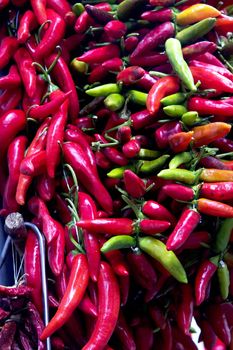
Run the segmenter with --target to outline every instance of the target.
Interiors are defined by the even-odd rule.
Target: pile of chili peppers
[[[37,338],[37,349],[45,349],[45,338],[51,337],[54,349],[192,350],[197,348],[191,337],[191,321],[194,316],[201,330],[200,339],[208,350],[213,349],[219,340],[229,349],[233,348],[233,144],[231,127],[233,119],[233,8],[231,0],[201,2],[194,0],[130,0],[101,2],[93,0],[76,3],[65,0],[1,0],[0,51],[0,189],[3,217],[17,211],[40,228],[46,239],[48,285],[51,320]],[[25,272],[24,287],[30,289],[31,300],[43,318],[39,248],[36,236],[29,230],[25,245],[24,268]],[[6,330],[12,322],[4,313],[0,337],[0,345],[6,334],[11,334],[12,344],[9,349],[35,349],[35,343],[14,344],[13,335]],[[31,327],[27,318],[31,311],[31,302],[23,302],[25,327]]]

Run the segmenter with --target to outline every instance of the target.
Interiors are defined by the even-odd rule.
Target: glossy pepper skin
[[[215,8],[206,4],[194,4],[183,11],[176,15],[176,21],[178,25],[180,25],[184,26],[197,22],[209,17],[215,18],[213,17],[217,17],[222,13]]]
[[[198,209],[201,213],[213,216],[217,216],[225,218],[232,218],[233,216],[233,207],[227,204],[221,202],[215,201],[208,199],[203,198],[199,198],[197,201],[197,207]]]
[[[89,275],[87,261],[85,255],[81,254],[77,254],[74,259],[73,262],[69,280],[66,291],[59,305],[58,309],[56,313],[49,323],[45,328],[42,333],[40,339],[44,340],[51,335],[63,325],[69,318],[82,299],[88,284]]]
[[[22,80],[26,91],[28,96],[31,97],[33,96],[36,90],[36,71],[34,66],[33,65],[33,60],[30,54],[25,48],[22,47],[18,49],[14,55],[14,59],[16,63]]]

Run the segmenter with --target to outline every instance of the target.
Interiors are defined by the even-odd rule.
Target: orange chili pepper
[[[188,131],[190,132],[181,132],[170,136],[169,139],[169,144],[173,152],[177,153],[185,151],[188,147],[192,139],[194,132],[192,131]]]
[[[231,125],[223,122],[215,122],[209,124],[195,127],[192,129],[194,133],[193,132],[194,145],[195,147],[199,147],[205,145],[207,145],[212,142],[227,135],[230,131],[231,127]]]
[[[209,199],[203,198],[199,198],[197,201],[197,208],[199,212],[208,215],[221,217],[228,218],[233,218],[233,207],[227,204],[221,202],[215,201]]]
[[[209,169],[203,169],[203,170],[200,176],[200,180],[204,181],[205,182],[226,182],[233,181],[233,171],[231,170],[210,169]]]
[[[211,17],[213,18],[217,17],[222,13],[215,8],[211,6],[204,4],[195,4],[182,11],[181,13],[177,14],[176,19],[177,24],[182,25],[187,25],[195,23],[207,18]]]

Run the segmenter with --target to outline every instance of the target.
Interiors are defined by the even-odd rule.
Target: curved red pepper
[[[211,70],[218,73],[218,74],[222,75],[228,79],[232,81],[233,79],[233,75],[228,69],[211,64],[206,63],[195,60],[191,60],[189,63],[190,67],[195,67],[203,69]],[[219,88],[220,90],[222,89],[220,88]]]
[[[132,128],[136,130],[142,129],[144,127],[148,125],[149,125],[155,121],[155,116],[151,115],[147,109],[145,110],[144,110],[131,114],[130,118],[132,123]]]
[[[64,19],[67,24],[73,25],[76,18],[75,14],[72,11],[72,9],[70,3],[66,0],[46,0],[47,2],[47,7],[52,9],[57,13]]]
[[[37,28],[38,24],[34,12],[30,10],[27,10],[23,15],[20,20],[18,29],[17,33],[17,37],[18,41],[20,44],[24,44],[28,39],[31,35],[31,31]]]
[[[100,271],[98,281],[98,314],[97,321],[94,327],[91,337],[83,348],[83,350],[100,349],[104,347],[108,342],[113,332],[116,325],[119,313],[120,307],[120,295],[118,283],[110,266],[106,262],[102,262],[100,266]]]
[[[0,69],[3,69],[10,61],[12,57],[18,48],[19,44],[16,38],[11,36],[7,37],[5,37],[1,40],[0,51]]]
[[[77,60],[85,62],[89,64],[95,63],[102,63],[113,58],[119,57],[120,56],[120,52],[118,46],[114,45],[115,44],[111,44],[109,45],[104,46],[97,48],[91,49],[84,53],[80,56],[76,58]]]
[[[169,221],[173,226],[176,221],[175,217],[169,212],[167,208],[164,207],[164,206],[157,202],[152,200],[149,200],[145,202],[142,207],[142,212],[150,218],[155,219],[165,220]]]
[[[144,76],[145,72],[146,71],[142,68],[138,66],[131,66],[124,69],[120,72],[118,74],[116,80],[117,78],[117,81],[122,83],[125,85],[129,85],[133,84],[137,82]]]
[[[124,156],[125,155],[116,149],[117,148],[111,147],[103,147],[101,151],[102,151],[105,156],[111,161],[116,164],[120,166],[124,166],[127,165],[128,161],[128,159]],[[108,143],[106,139],[102,136],[99,134],[95,134],[94,136],[96,141],[101,143],[102,144],[106,144]]]
[[[209,243],[210,239],[210,235],[208,231],[194,231],[188,238],[185,243],[181,246],[180,250],[193,249],[197,249],[201,247],[202,243]]]
[[[230,344],[231,340],[231,332],[227,319],[226,315],[222,309],[220,304],[211,304],[206,307],[205,310],[207,318],[215,333],[220,340],[227,346]]]
[[[160,102],[162,98],[168,95],[173,94],[179,91],[180,86],[179,85],[179,79],[176,77],[171,76],[167,76],[160,79],[153,85],[148,94],[146,105],[148,110],[151,115],[156,115],[159,110],[161,104]]]
[[[182,130],[181,123],[179,122],[173,121],[175,122],[170,122],[166,123],[162,126],[157,129],[154,134],[156,143],[157,144],[159,148],[166,148],[169,144],[169,139],[171,136],[182,132]]]
[[[191,97],[188,102],[188,109],[191,111],[196,111],[201,115],[211,115],[213,114],[218,117],[225,117],[230,120],[232,119],[233,111],[233,105],[228,104],[223,101],[225,100],[211,100],[199,97]]]
[[[13,89],[5,89],[1,95],[0,96],[0,117],[2,117],[4,113],[5,113],[11,110],[18,108],[20,102],[22,98],[22,92],[21,88],[17,87]]]
[[[65,240],[65,233],[64,229],[60,223],[54,220],[54,224],[56,231],[57,237],[56,237],[48,244],[48,248],[47,252],[48,256],[48,261],[51,269],[54,275],[57,276],[61,273],[64,263]],[[43,227],[44,229],[46,219],[44,217],[43,222]]]
[[[207,215],[223,217],[228,218],[233,217],[233,207],[224,203],[213,200],[208,199],[204,198],[199,198],[197,201],[197,209],[202,213]]]
[[[213,55],[209,52],[206,52],[206,53],[199,55],[196,57],[197,60],[202,62],[215,65],[220,67],[225,68],[224,64],[218,59],[217,58],[217,57]]]
[[[21,79],[19,74],[18,71],[17,67],[14,65],[12,65],[9,70],[9,73],[6,75],[1,77],[0,80],[0,88],[3,89],[8,89],[17,88],[19,87],[21,83]]]
[[[198,269],[197,274],[195,280],[195,294],[196,304],[197,306],[201,304],[205,299],[206,295],[206,291],[210,281],[212,277],[216,271],[218,267],[217,264],[219,263],[216,263],[213,257],[213,262],[210,260],[206,260],[202,262]]]
[[[149,307],[149,314],[156,327],[157,327],[163,330],[164,329],[166,328],[166,318],[163,311],[156,305],[152,305],[152,303]]]
[[[20,165],[20,173],[27,176],[36,176],[41,174],[45,172],[46,168],[46,153],[43,149],[42,151],[37,152],[23,159]]]
[[[33,60],[31,56],[28,51],[23,47],[22,47],[18,49],[14,55],[14,59],[17,65],[24,87],[28,96],[31,97],[33,96],[36,90],[36,70],[34,66],[33,65]]]
[[[49,323],[45,328],[42,333],[40,339],[44,340],[65,324],[82,299],[88,284],[89,275],[87,261],[85,255],[81,254],[77,254],[74,259],[73,262],[69,280],[67,288],[65,293],[61,301],[57,311],[54,316]]]
[[[30,0],[31,5],[37,21],[41,26],[45,21],[46,23],[47,18],[46,9],[46,0]]]
[[[133,171],[129,170],[125,170],[123,175],[123,179],[125,187],[126,190],[128,194],[134,198],[139,198],[143,196],[146,192],[146,185],[143,180],[136,175]]]
[[[200,215],[197,211],[190,209],[186,209],[182,214],[175,227],[172,233],[170,234],[166,244],[167,249],[170,250],[175,250],[182,246],[182,245],[188,238],[200,222]]]
[[[189,335],[191,323],[193,316],[194,301],[193,299],[192,286],[189,284],[183,284],[180,286],[181,290],[181,301],[178,305],[177,314],[177,322],[181,331],[185,333],[187,335]]]
[[[53,199],[51,198],[54,198],[55,192],[55,188],[56,184],[54,179],[50,178],[46,173],[37,177],[36,186],[36,190],[38,193],[40,198],[45,201],[49,201]]]
[[[112,41],[119,39],[123,36],[124,36],[127,30],[127,27],[125,23],[121,21],[117,20],[110,20],[104,27],[104,31],[110,39]]]

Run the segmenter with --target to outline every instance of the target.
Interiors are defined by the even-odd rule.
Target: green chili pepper
[[[104,96],[108,97],[107,96],[114,93],[120,93],[121,89],[119,85],[114,83],[110,83],[102,85],[101,85],[85,91],[86,93],[87,94],[94,97]]]
[[[139,168],[139,171],[143,173],[150,173],[161,168],[165,163],[170,156],[171,155],[162,155],[162,156],[158,158],[153,160],[149,160],[141,161],[141,165],[142,164]]]
[[[192,91],[196,91],[198,89],[195,85],[193,77],[188,65],[185,60],[184,60],[180,41],[178,39],[174,38],[170,38],[166,40],[165,47],[166,53],[171,64],[173,68],[173,69],[180,79],[188,89]]]
[[[81,3],[75,3],[72,7],[72,13],[73,11],[78,18],[81,14],[82,13],[85,11],[85,8],[83,4]]]
[[[219,263],[217,273],[219,285],[220,293],[223,300],[227,299],[229,294],[230,278],[229,271],[227,265],[224,261],[221,260]]]
[[[175,278],[180,282],[183,283],[187,283],[187,276],[185,271],[182,265],[177,257],[173,251],[168,251],[165,244],[159,240],[155,238],[146,236],[147,237],[139,238],[139,246],[142,250],[155,259]]]
[[[117,179],[121,179],[123,176],[125,170],[129,169],[133,171],[135,171],[135,167],[133,166],[128,165],[126,166],[118,167],[113,169],[109,172],[107,174],[108,177]]]
[[[148,159],[153,159],[158,157],[162,154],[160,153],[162,152],[153,150],[141,148],[137,157],[139,158]]]
[[[161,102],[163,106],[175,105],[183,103],[186,99],[188,94],[179,92],[165,97],[159,102]]]
[[[100,249],[102,253],[106,253],[110,251],[124,248],[128,248],[135,247],[136,243],[135,237],[134,239],[133,237],[126,235],[118,235],[120,236],[116,236],[112,237],[106,241]]]
[[[205,35],[214,27],[216,20],[215,18],[206,18],[193,25],[190,26],[177,33],[176,37],[181,43],[183,45],[190,43],[204,36]]]
[[[196,179],[196,173],[185,169],[181,169],[179,168],[177,169],[165,169],[161,171],[157,174],[157,176],[167,180],[172,180],[182,182],[188,184],[194,184]]]
[[[170,117],[177,118],[181,117],[183,114],[187,112],[187,110],[185,106],[181,105],[170,105],[163,108],[164,113]]]
[[[131,102],[144,106],[146,105],[146,101],[148,96],[148,94],[137,90],[131,90],[128,92],[128,96],[129,96]]]
[[[117,15],[118,19],[125,21],[126,20],[129,18],[131,18],[131,15],[135,14],[135,10],[136,12],[141,6],[145,4],[145,0],[124,0],[118,5],[117,10]]]
[[[104,101],[104,105],[110,110],[112,111],[116,111],[122,108],[124,104],[125,100],[123,96],[120,94],[116,93],[112,93],[106,97]]]
[[[82,61],[76,60],[78,59],[73,59],[70,64],[71,67],[74,72],[81,74],[86,74],[88,70],[88,64]]]
[[[183,114],[181,120],[185,125],[190,126],[191,126],[196,123],[202,120],[200,119],[202,118],[199,118],[198,112],[194,111],[190,111],[188,112]]]
[[[232,228],[233,230],[233,218],[228,218],[224,220],[223,220],[219,230],[218,230],[214,246],[214,250],[218,253],[224,252],[227,247],[228,244],[230,239]]]
[[[174,169],[178,168],[181,164],[183,164],[187,163],[192,160],[192,157],[190,152],[181,152],[173,157],[169,163],[169,169]]]

